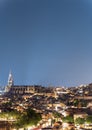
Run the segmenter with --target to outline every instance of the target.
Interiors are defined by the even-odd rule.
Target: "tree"
[[[82,107],[86,107],[87,105],[87,101],[85,100],[81,100],[81,105]]]
[[[78,124],[84,124],[85,123],[85,119],[83,118],[78,117],[77,119],[76,117],[75,123]]]
[[[73,117],[71,116],[65,116],[67,117],[63,117],[62,120],[64,122],[69,123],[73,123],[74,121]]]
[[[53,112],[53,115],[56,120],[57,122],[59,117],[60,118],[61,118],[61,114],[57,112]]]
[[[61,114],[57,112],[53,112],[53,116],[56,118],[60,118],[61,116]]]
[[[73,103],[75,105],[73,106],[78,106],[79,102],[78,98],[77,100],[76,98]]]
[[[28,126],[37,125],[37,124],[41,119],[41,114],[39,113],[35,113],[37,112],[31,109],[29,107],[21,116],[19,120],[18,119],[15,125],[16,127],[21,128],[19,127],[27,128]]]
[[[13,111],[9,111],[0,113],[0,117],[4,119],[10,120],[14,119],[12,120],[17,120],[20,116],[22,114],[15,110],[11,110]]]
[[[22,128],[20,127],[25,128],[28,126],[37,125],[37,124],[42,118],[41,119],[41,114],[36,112],[36,111],[33,110],[29,108],[23,113],[21,113],[15,110],[4,112],[0,113],[0,118],[6,119],[7,121],[10,120],[12,121],[12,126],[18,128]]]
[[[92,115],[90,116],[88,116],[85,121],[86,123],[91,124],[92,122]]]

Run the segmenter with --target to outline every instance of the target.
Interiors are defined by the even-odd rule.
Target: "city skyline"
[[[0,86],[7,86],[8,76],[11,69],[13,76],[15,84],[20,85],[33,85],[35,84],[47,86],[64,86],[68,87],[73,86],[77,86],[83,84],[88,84],[92,82],[92,57],[91,59],[92,51],[92,35],[91,37],[92,31],[92,4],[91,0],[85,1],[87,0],[57,0],[59,1],[53,0],[30,0],[26,1],[18,0],[13,1],[11,0],[2,0],[0,3],[0,60]]]

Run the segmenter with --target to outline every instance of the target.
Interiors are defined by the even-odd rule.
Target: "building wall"
[[[35,87],[33,86],[13,86],[9,87],[11,86],[6,86],[6,91],[7,93],[16,94],[23,94],[34,93],[35,91]]]

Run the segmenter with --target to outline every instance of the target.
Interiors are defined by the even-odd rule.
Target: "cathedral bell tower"
[[[10,86],[10,87],[14,85],[13,77],[11,72],[9,73],[8,82],[8,86]]]
[[[8,79],[8,83],[6,87],[5,88],[5,92],[9,92],[12,86],[14,86],[13,76],[12,75],[11,71],[10,71]]]

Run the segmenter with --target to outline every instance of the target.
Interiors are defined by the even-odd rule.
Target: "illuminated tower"
[[[11,89],[11,88],[14,84],[13,77],[11,71],[10,71],[8,79],[8,83],[6,87],[5,88],[5,92],[9,92]]]
[[[10,87],[14,85],[13,77],[11,71],[10,71],[8,79],[8,86],[10,86]]]

